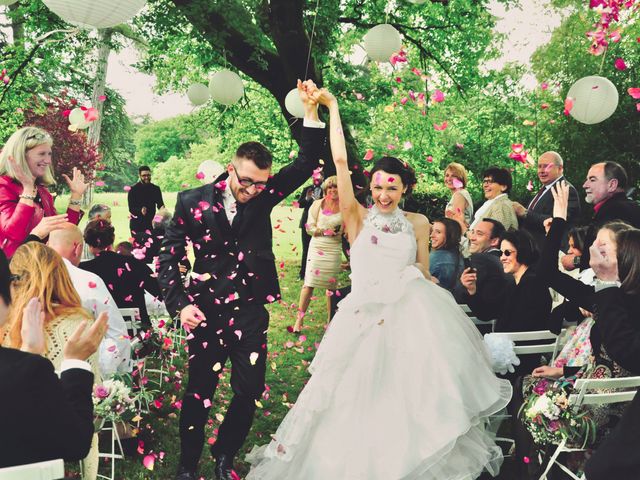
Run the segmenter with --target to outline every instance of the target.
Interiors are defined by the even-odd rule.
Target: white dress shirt
[[[63,258],[74,287],[81,298],[82,306],[93,314],[96,318],[101,312],[106,311],[109,317],[108,322],[108,329],[99,349],[99,369],[104,379],[117,372],[130,372],[131,344],[125,322],[115,302],[102,279],[93,273],[81,269],[75,266],[67,259]]]

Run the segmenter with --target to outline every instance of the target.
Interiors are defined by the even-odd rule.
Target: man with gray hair
[[[125,322],[115,302],[103,280],[98,276],[90,272],[78,268],[84,242],[81,230],[75,225],[68,223],[62,228],[51,232],[47,245],[61,255],[66,266],[74,287],[81,298],[82,306],[96,317],[103,311],[107,311],[109,316],[107,333],[99,348],[99,368],[103,377],[108,377],[117,372],[130,372],[131,343],[129,339]]]
[[[552,217],[554,200],[550,189],[559,181],[566,180],[563,174],[563,159],[557,152],[549,151],[542,154],[538,159],[537,174],[542,186],[526,208],[518,202],[512,202],[514,210],[519,220],[520,228],[528,231],[533,237],[537,247],[541,251],[546,233],[543,223],[546,219]],[[571,224],[576,222],[580,214],[580,202],[578,193],[574,186],[567,182],[570,190],[567,222]]]
[[[94,204],[90,209],[88,213],[88,220],[90,221],[99,218],[101,218],[106,221],[111,222],[111,209],[108,205],[102,204]]]

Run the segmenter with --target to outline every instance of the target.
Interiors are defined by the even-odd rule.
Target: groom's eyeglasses
[[[238,174],[237,169],[235,165],[233,165],[233,170],[238,182],[242,187],[247,188],[254,186],[256,190],[260,191],[265,190],[267,186],[267,182],[256,182],[250,179],[244,178],[240,178]]]

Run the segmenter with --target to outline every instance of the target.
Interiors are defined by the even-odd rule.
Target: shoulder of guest
[[[14,192],[19,192],[21,188],[21,184],[18,181],[7,175],[1,175],[0,178],[0,187],[4,187]]]

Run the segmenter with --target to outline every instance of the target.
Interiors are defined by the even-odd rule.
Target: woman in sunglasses
[[[71,193],[67,214],[57,215],[53,198],[47,187],[55,183],[52,162],[52,150],[53,140],[47,132],[37,127],[23,127],[10,136],[0,154],[0,247],[9,258],[30,233],[42,239],[46,238],[51,231],[62,226],[66,222],[77,224],[81,217],[81,198],[88,186],[84,180],[84,176],[77,168],[73,168],[72,178],[63,174]]]

